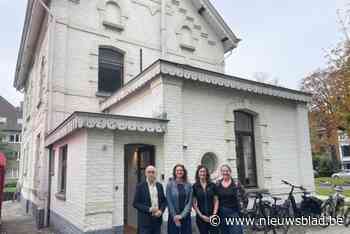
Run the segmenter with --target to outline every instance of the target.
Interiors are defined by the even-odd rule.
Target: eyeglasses
[[[156,172],[154,171],[147,171],[148,174],[154,174]]]

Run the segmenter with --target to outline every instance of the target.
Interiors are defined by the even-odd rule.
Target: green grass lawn
[[[334,190],[331,188],[321,188],[320,185],[322,183],[327,183],[334,186],[349,184],[350,184],[350,179],[343,179],[339,178],[335,179],[328,177],[318,177],[320,178],[315,178],[315,181],[316,193],[320,195],[328,196],[332,194],[334,194]],[[344,190],[344,191],[342,194],[347,197],[350,197],[350,190]]]

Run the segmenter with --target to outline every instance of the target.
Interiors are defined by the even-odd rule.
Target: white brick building
[[[208,0],[35,0],[28,0],[28,5],[18,61],[14,86],[25,93],[25,99],[21,170],[23,178],[23,205],[37,217],[38,226],[49,224],[64,233],[103,233],[122,232],[126,227],[135,227],[135,211],[131,206],[135,184],[141,180],[144,166],[153,162],[158,169],[159,180],[165,183],[170,176],[175,163],[184,163],[189,170],[189,177],[194,179],[194,170],[199,163],[206,163],[214,173],[221,163],[230,164],[234,170],[234,177],[238,178],[248,187],[254,189],[266,189],[274,193],[286,192],[288,188],[281,185],[280,180],[286,179],[314,190],[308,129],[307,106],[310,96],[301,92],[225,75],[224,56],[235,48],[239,41]]]
[[[350,138],[346,132],[339,129],[338,134],[339,149],[340,155],[340,160],[342,169],[349,170],[350,170]]]

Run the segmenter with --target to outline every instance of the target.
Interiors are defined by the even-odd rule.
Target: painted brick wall
[[[80,130],[67,138],[63,141],[57,143],[53,146],[55,151],[54,159],[55,165],[54,176],[52,176],[51,199],[51,210],[57,215],[63,217],[79,229],[84,230],[85,226],[85,215],[87,196],[86,192],[87,180],[87,134],[86,130]],[[55,195],[58,191],[59,153],[59,148],[66,144],[68,145],[67,154],[67,170],[66,201],[59,200]]]
[[[308,130],[307,112],[306,105],[273,98],[253,95],[231,90],[220,88],[209,87],[205,85],[191,82],[184,82],[182,98],[183,108],[183,141],[188,145],[188,149],[184,153],[184,161],[190,170],[190,177],[194,178],[194,169],[200,162],[202,155],[206,152],[212,152],[216,153],[219,159],[219,164],[228,162],[229,154],[234,154],[234,144],[230,145],[226,142],[227,134],[234,138],[233,125],[228,129],[232,133],[227,133],[227,129],[225,129],[227,114],[232,115],[234,110],[241,109],[248,109],[256,113],[259,118],[256,122],[258,132],[256,138],[257,153],[258,175],[260,178],[259,183],[260,187],[269,189],[273,192],[277,192],[288,191],[287,187],[281,185],[280,179],[285,179],[298,184],[302,184],[310,189],[314,189],[311,162],[311,154]],[[170,117],[169,124],[174,120]]]
[[[114,176],[114,135],[112,131],[92,130],[88,130],[87,147],[87,157],[86,174],[87,172],[85,193],[86,197],[85,212],[85,216],[84,220],[85,224],[84,231],[89,231],[101,229],[107,229],[112,227],[112,215],[114,202],[114,189],[113,184],[115,179]]]
[[[145,68],[161,57],[160,22],[160,3],[148,0],[144,1],[135,0],[131,1],[116,0],[121,10],[121,20],[125,29],[121,31],[108,29],[102,23],[105,18],[106,8],[104,0],[92,0],[90,1],[80,1],[76,4],[72,1],[52,1],[51,7],[58,21],[54,31],[54,48],[52,81],[53,93],[52,113],[50,113],[50,130],[60,123],[71,113],[77,110],[82,111],[99,112],[98,106],[101,99],[96,97],[98,81],[98,49],[100,45],[105,45],[115,47],[125,52],[124,75],[124,83],[135,77],[140,71],[139,49],[143,49],[143,67]],[[178,62],[185,63],[220,72],[224,72],[224,65],[223,60],[224,54],[221,41],[188,1],[169,1],[167,5],[167,16],[166,45],[167,49],[166,59]],[[193,39],[196,49],[193,53],[180,49],[181,37],[180,29],[184,24],[193,29]]]

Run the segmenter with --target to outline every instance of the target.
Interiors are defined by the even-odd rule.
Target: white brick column
[[[166,117],[169,121],[167,125],[167,131],[164,137],[164,164],[165,174],[166,178],[171,176],[173,166],[177,163],[181,163],[185,164],[189,162],[184,158],[183,149],[183,115],[182,92],[183,84],[181,80],[167,79],[166,77],[162,77],[163,93],[163,100],[164,112],[166,115]]]
[[[84,231],[92,230],[107,229],[113,228],[112,219],[114,204],[114,165],[114,132],[109,130],[88,130],[87,147],[86,176],[86,185],[85,192],[86,196],[85,205],[85,223],[86,227]]]

